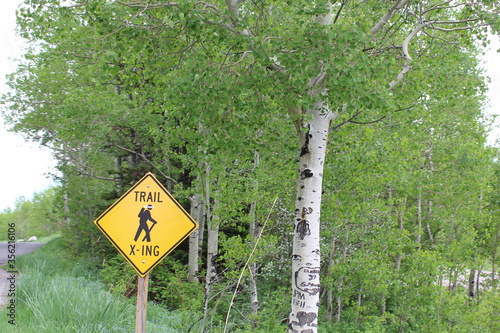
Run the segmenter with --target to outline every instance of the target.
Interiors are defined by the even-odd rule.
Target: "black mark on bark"
[[[305,169],[300,175],[302,180],[313,176],[313,172],[309,169]]]
[[[305,215],[310,214],[314,211],[313,210],[311,207],[303,207],[302,212],[302,219],[305,219]]]
[[[307,220],[302,220],[297,224],[296,231],[297,232],[299,233],[299,236],[301,240],[304,240],[305,236],[309,236],[311,234],[309,224]]]
[[[313,135],[309,134],[309,130],[305,135],[305,141],[303,146],[301,147],[300,156],[301,157],[309,153],[309,141],[312,136]]]
[[[301,327],[306,326],[304,325],[312,326],[311,324],[313,323],[317,316],[318,315],[314,312],[311,312],[299,311],[296,316],[297,316],[298,322],[297,324]],[[305,330],[301,331],[304,332],[304,331]]]
[[[320,267],[311,267],[305,266],[300,268],[296,271],[294,275],[295,285],[297,289],[310,295],[315,295],[319,293],[320,289],[319,279]]]

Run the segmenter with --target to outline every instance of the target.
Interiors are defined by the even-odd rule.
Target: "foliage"
[[[108,286],[108,289],[114,293],[121,294],[125,296],[129,296],[135,292],[137,276],[135,271],[125,259],[120,254],[107,260],[99,271],[100,276],[102,280]]]
[[[182,312],[192,311],[193,314],[200,313],[202,308],[203,290],[199,283],[187,281],[187,269],[186,265],[167,257],[167,258],[152,271],[149,284],[150,299],[157,302],[161,303],[170,310],[179,310]]]
[[[316,24],[328,7],[326,1],[292,1],[242,2],[235,11],[220,0],[209,3],[186,1],[179,3],[96,1],[73,1],[71,5],[55,0],[35,0],[19,9],[19,32],[33,45],[9,80],[13,92],[2,99],[4,113],[18,131],[52,148],[58,159],[66,212],[63,232],[68,250],[101,261],[101,276],[114,292],[133,295],[132,271],[91,222],[148,170],[157,173],[163,183],[185,206],[192,195],[202,196],[207,222],[218,229],[218,254],[213,263],[217,272],[215,282],[200,280],[212,289],[212,295],[202,295],[202,285],[187,278],[185,244],[152,273],[151,296],[171,309],[201,311],[205,303],[212,316],[207,329],[220,329],[232,295],[236,295],[230,330],[255,330],[255,321],[270,331],[279,330],[286,313],[283,289],[293,276],[289,269],[294,218],[294,191],[303,174],[295,171],[297,158],[307,155],[309,147],[297,144],[297,139],[308,138],[314,104],[320,99],[333,114],[321,189],[321,238],[321,315],[325,331],[458,331],[494,329],[494,324],[480,319],[493,307],[494,293],[487,292],[472,311],[464,289],[445,291],[435,283],[445,276],[459,276],[467,268],[477,269],[487,257],[495,268],[498,252],[498,151],[485,146],[488,122],[482,113],[486,89],[479,61],[479,43],[486,40],[487,26],[498,29],[498,2],[458,2],[448,7],[434,1],[348,1],[332,2],[330,26]],[[248,316],[251,275],[246,271],[238,290],[235,283],[256,240],[250,229],[261,230],[265,220],[267,225],[251,263],[255,264],[260,303],[259,313]],[[202,231],[201,254],[210,241]],[[210,264],[202,258],[198,278]],[[389,21],[380,21],[394,9]]]
[[[39,193],[35,193],[32,199],[28,199],[21,197],[16,200],[15,209],[7,209],[0,213],[0,224],[5,231],[1,233],[1,238],[5,239],[8,236],[7,229],[8,224],[14,224],[16,232],[16,239],[23,239],[27,241],[32,235],[38,238],[46,237],[60,230],[63,222],[63,218],[60,188],[54,187]]]

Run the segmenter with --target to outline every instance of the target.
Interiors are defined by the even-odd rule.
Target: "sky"
[[[7,208],[14,208],[16,199],[20,197],[31,198],[35,192],[40,192],[54,184],[53,180],[47,175],[54,170],[55,162],[48,150],[40,148],[38,144],[28,143],[19,135],[7,131],[8,126],[4,124],[3,117],[0,121],[0,154],[1,158],[0,169],[0,213]],[[22,54],[23,46],[21,40],[15,33],[15,12],[20,0],[8,0],[2,2],[2,9],[0,13],[0,94],[4,94],[7,90],[5,76],[15,69],[14,63],[11,59],[19,58]]]
[[[14,208],[17,198],[22,197],[30,199],[34,193],[39,192],[55,184],[49,175],[54,172],[55,163],[49,151],[40,147],[36,144],[27,142],[19,135],[7,131],[7,126],[0,118],[0,154],[1,158],[0,169],[0,213],[7,208]],[[8,0],[3,2],[0,14],[0,95],[7,91],[5,76],[15,69],[14,59],[21,57],[23,48],[21,40],[15,33],[15,11],[21,0]],[[489,95],[491,104],[487,109],[488,113],[500,115],[500,53],[495,52],[500,48],[499,38],[495,37],[491,45],[490,50],[484,58],[487,74],[491,79]],[[489,138],[490,145],[500,139],[500,130],[496,130]]]

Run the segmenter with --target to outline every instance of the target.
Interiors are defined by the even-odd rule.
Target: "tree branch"
[[[370,31],[373,35],[377,34],[390,19],[400,10],[409,3],[410,0],[400,0],[395,3],[395,4],[381,19]]]
[[[357,111],[354,115],[347,120],[334,127],[333,126],[330,130],[331,133],[334,129],[335,130],[350,122],[351,120],[356,118],[361,112],[362,111]],[[347,110],[347,103],[344,103],[342,107],[342,113],[345,113]]]
[[[107,181],[112,181],[117,182],[117,179],[108,177],[98,176],[94,174],[94,169],[83,162],[79,161],[77,157],[73,155],[71,151],[68,151],[63,149],[59,152],[62,156],[61,160],[64,160],[69,161],[75,165],[76,167],[76,172],[81,175],[86,176],[97,179]],[[72,148],[73,152],[77,152],[77,149],[73,149]]]
[[[480,18],[470,18],[470,19],[454,21],[429,21],[432,25],[437,24],[457,24],[464,23],[475,22],[480,20]]]
[[[132,7],[138,7],[146,9],[152,9],[163,8],[173,6],[178,6],[179,4],[180,3],[170,2],[166,2],[153,4],[149,4],[145,2],[129,2],[115,1],[118,3],[125,6]]]
[[[339,17],[342,10],[343,9],[346,2],[344,0],[341,4],[341,5],[335,17],[336,18],[334,18],[332,23],[335,24],[337,21]]]
[[[463,30],[467,30],[480,27],[489,26],[486,24],[480,24],[482,25],[477,25],[472,27],[468,26],[466,27],[448,28],[443,28],[431,26],[428,28],[435,30],[447,32],[458,31]]]
[[[222,12],[219,8],[214,5],[203,2],[196,2],[194,5],[195,7],[199,5],[202,5],[203,7],[202,11],[205,11],[206,8],[209,8],[216,12],[216,13],[221,14],[222,14]]]
[[[368,124],[372,124],[380,121],[388,117],[386,116],[382,116],[382,117],[376,120],[365,122],[359,122],[351,120],[348,121],[348,122],[356,124],[364,125]]]
[[[407,72],[408,72],[411,70],[411,66],[410,65],[411,61],[410,59],[406,59],[403,68],[399,73],[396,78],[396,79],[389,83],[389,90],[391,90],[395,88],[404,78]]]
[[[109,178],[105,177],[97,176],[93,174],[87,173],[81,170],[77,170],[77,172],[81,175],[86,176],[97,179],[101,180],[108,181],[118,182],[118,180],[114,178]]]
[[[431,24],[429,23],[420,23],[408,36],[403,42],[402,45],[402,49],[404,58],[410,61],[412,60],[412,59],[409,54],[408,48],[409,44],[414,37],[423,29],[427,26]]]
[[[164,173],[152,162],[143,154],[133,150],[115,144],[112,145],[118,148],[131,153],[136,154],[158,171],[162,176],[171,181],[175,184],[178,184],[178,182],[174,179],[172,177],[168,176]]]
[[[454,8],[465,5],[466,4],[458,4],[446,6],[444,6],[448,4],[452,1],[451,0],[449,1],[445,1],[441,3],[436,4],[423,12],[422,14],[426,14],[431,11],[433,10],[448,9]]]
[[[128,24],[129,26],[129,20],[125,19],[124,19],[121,25],[120,25],[111,32],[108,34],[102,37],[101,38],[101,39],[105,39],[110,36],[125,28]],[[150,8],[146,6],[147,7],[142,7],[143,9],[138,12],[131,17],[130,21],[132,21],[139,16],[148,9],[150,9]],[[136,7],[140,7],[142,6],[138,6]]]
[[[407,37],[402,44],[402,50],[405,61],[403,68],[398,75],[396,79],[389,84],[389,90],[391,90],[401,82],[404,78],[407,72],[411,70],[410,64],[412,59],[409,53],[409,44],[416,35],[425,28],[441,31],[449,32],[453,31],[466,30],[481,26],[485,26],[486,24],[482,25],[478,25],[473,27],[469,26],[452,28],[445,28],[437,27],[434,25],[447,24],[449,25],[454,24],[462,24],[464,23],[475,22],[481,19],[478,18],[473,18],[469,19],[454,21],[425,21],[420,23]],[[445,3],[441,3],[441,5]]]
[[[427,31],[425,30],[422,32],[424,33],[431,38],[435,39],[440,40],[444,43],[451,44],[456,44],[456,42],[452,42],[441,37],[432,35]]]
[[[396,79],[389,84],[389,90],[394,89],[404,78],[407,72],[411,70],[411,66],[410,66],[412,59],[410,55],[408,50],[409,44],[414,37],[423,29],[431,23],[428,22],[426,23],[420,23],[407,37],[403,42],[402,47],[403,57],[405,58],[405,62],[403,68],[398,75]]]
[[[219,26],[227,29],[232,32],[236,34],[238,34],[238,33],[231,24],[219,22],[217,22],[211,19],[206,19],[208,20],[203,20],[204,23],[211,25]]]
[[[228,8],[234,17],[235,19],[238,15],[238,11],[239,5],[240,4],[247,0],[226,0],[226,5],[227,3]]]

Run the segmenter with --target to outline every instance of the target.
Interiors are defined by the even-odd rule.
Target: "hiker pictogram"
[[[134,241],[137,241],[139,237],[143,230],[145,233],[145,237],[142,239],[143,243],[144,241],[151,242],[150,232],[157,223],[151,216],[151,212],[149,212],[153,209],[153,205],[147,205],[142,208],[138,215],[139,219],[139,225],[138,229],[134,238]],[[148,221],[150,221],[153,223],[150,228]]]

